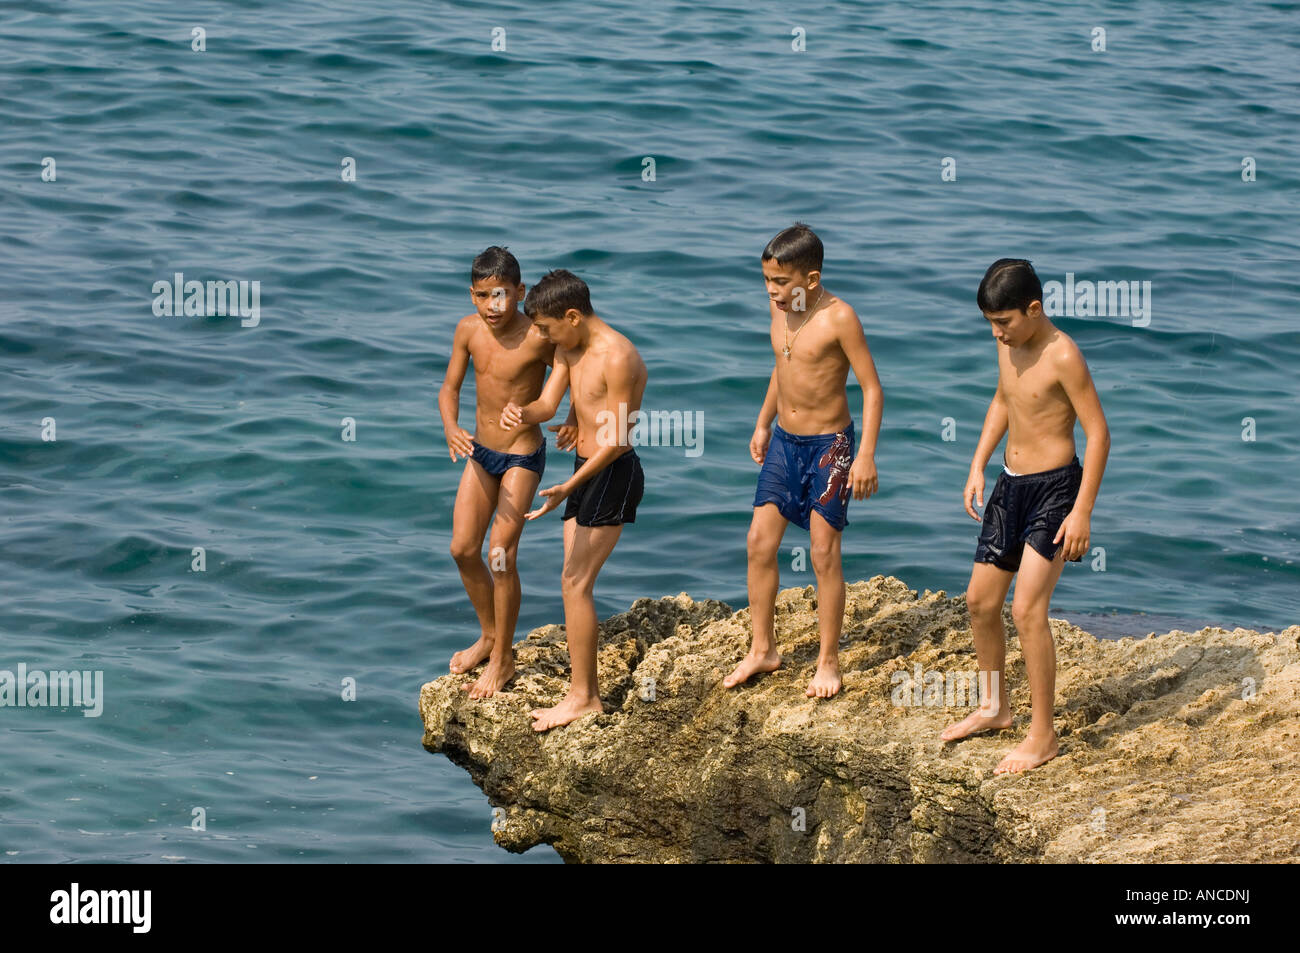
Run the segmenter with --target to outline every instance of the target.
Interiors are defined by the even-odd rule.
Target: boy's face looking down
[[[766,289],[769,297],[780,310],[788,312],[794,310],[796,305],[802,305],[797,311],[801,312],[811,307],[817,300],[817,289],[820,278],[820,272],[816,270],[804,272],[791,265],[784,265],[773,259],[762,261],[762,267]],[[795,296],[797,288],[804,288],[803,302],[796,301]]]
[[[473,282],[471,286],[471,298],[480,317],[494,329],[499,328],[509,323],[517,313],[517,307],[525,292],[525,285],[521,283],[512,287],[500,278],[490,277]]]
[[[1040,300],[1033,300],[1025,311],[1016,309],[994,312],[984,312],[984,316],[990,323],[993,336],[1001,343],[1011,347],[1017,347],[1027,342],[1038,329],[1039,321],[1044,317]]]
[[[577,309],[570,308],[560,318],[538,313],[533,316],[532,321],[546,340],[566,350],[574,347],[581,343],[581,324],[583,316]]]

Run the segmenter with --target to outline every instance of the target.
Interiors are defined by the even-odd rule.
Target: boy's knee
[[[747,537],[747,553],[750,560],[765,561],[775,561],[777,557],[780,543],[770,535],[751,528]]]
[[[584,575],[566,570],[562,574],[561,581],[562,595],[565,597],[589,595],[594,587],[590,581],[586,579]]]
[[[450,545],[450,553],[453,559],[460,565],[465,565],[481,559],[481,547],[466,541],[453,539]]]
[[[1047,610],[1045,606],[1035,602],[1013,602],[1012,611],[1013,620],[1017,628],[1022,630],[1029,626],[1047,624]]]
[[[494,575],[507,575],[515,573],[516,565],[517,549],[512,546],[508,547],[500,544],[492,544],[489,550],[489,567]]]
[[[810,557],[816,574],[821,575],[834,572],[840,568],[840,548],[837,541],[827,542],[819,542],[813,541],[810,547]]]
[[[990,596],[985,594],[968,592],[967,597],[968,610],[971,616],[978,619],[992,621],[1001,616],[1002,604]]]

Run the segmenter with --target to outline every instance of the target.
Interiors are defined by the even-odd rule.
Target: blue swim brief
[[[546,446],[544,440],[532,454],[512,454],[489,449],[474,441],[471,458],[482,466],[489,475],[499,477],[512,467],[521,467],[536,472],[540,477],[544,471],[546,455]]]
[[[847,524],[847,508],[851,492],[849,476],[856,446],[853,424],[851,420],[844,429],[836,433],[812,435],[794,435],[774,423],[773,433],[759,476],[753,506],[774,503],[786,520],[806,530],[810,529],[810,514],[815,509],[834,530],[841,531]]]

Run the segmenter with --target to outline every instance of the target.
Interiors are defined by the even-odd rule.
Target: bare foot
[[[603,705],[598,697],[585,701],[574,699],[567,695],[558,705],[548,709],[536,709],[529,713],[534,718],[533,729],[537,732],[542,732],[552,728],[566,725],[590,713],[603,713]]]
[[[1011,713],[1008,706],[1003,704],[999,715],[991,716],[985,713],[989,710],[981,707],[964,719],[945,728],[940,734],[941,740],[950,741],[962,738],[974,733],[989,730],[1002,730],[1010,727],[1012,723]]]
[[[820,662],[806,692],[807,697],[829,698],[837,694],[840,690],[842,684],[837,661]]]
[[[508,681],[515,675],[514,661],[509,659],[504,662],[491,660],[477,679],[472,685],[466,684],[461,686],[462,691],[468,691],[470,698],[483,698],[492,696],[496,692],[502,690]]]
[[[470,671],[490,656],[493,641],[482,634],[479,639],[470,647],[453,654],[450,664],[450,672],[457,674],[462,674]]]
[[[1005,756],[995,769],[993,774],[1018,773],[1037,767],[1057,756],[1059,749],[1054,732],[1044,737],[1035,737],[1031,732],[1018,746]]]
[[[734,670],[722,680],[724,687],[729,689],[747,681],[753,674],[770,672],[775,670],[781,665],[781,658],[776,649],[772,648],[765,654],[755,655],[752,651],[745,656]]]

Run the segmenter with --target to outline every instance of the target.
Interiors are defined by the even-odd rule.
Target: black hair
[[[474,258],[471,270],[471,282],[475,283],[481,280],[492,278],[499,279],[508,285],[515,286],[521,282],[521,273],[519,264],[515,256],[504,247],[498,246],[491,246]]]
[[[1025,312],[1033,301],[1042,299],[1042,285],[1029,260],[1004,258],[996,261],[988,268],[978,288],[977,303],[982,312],[990,313],[1014,310]]]
[[[586,316],[593,314],[588,285],[581,279],[566,269],[557,269],[547,273],[529,289],[524,302],[524,312],[531,320],[540,317],[560,318],[571,308]]]
[[[775,260],[778,264],[791,266],[802,272],[820,271],[822,267],[824,251],[822,242],[809,226],[801,222],[796,222],[793,226],[786,228],[769,241],[761,256],[762,261]]]

